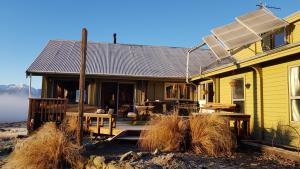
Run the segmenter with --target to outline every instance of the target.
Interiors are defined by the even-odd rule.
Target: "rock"
[[[139,158],[139,156],[137,155],[138,154],[132,151],[130,151],[126,153],[121,156],[120,161],[123,161],[133,159],[135,160]]]
[[[145,157],[150,155],[150,153],[148,152],[139,152],[136,154],[140,157]]]
[[[134,168],[130,163],[126,163],[125,165],[125,169],[134,169]]]
[[[29,136],[25,135],[17,135],[17,138],[20,139],[27,138]]]
[[[93,159],[93,163],[96,168],[103,168],[103,166],[105,163],[105,157],[101,156],[98,156]]]
[[[111,162],[106,165],[105,164],[105,169],[120,169],[123,167],[119,167],[115,161],[111,161]],[[103,168],[104,168],[104,167],[103,166]]]
[[[216,162],[211,162],[207,165],[210,167],[216,164],[214,163]]]
[[[252,167],[255,167],[259,165],[256,163],[250,163],[251,168]]]
[[[156,148],[154,152],[151,154],[156,155],[162,154],[161,153],[161,151],[160,150]]]

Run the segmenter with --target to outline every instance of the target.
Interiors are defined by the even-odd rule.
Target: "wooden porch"
[[[33,131],[39,128],[43,124],[47,122],[52,122],[61,123],[65,117],[69,117],[78,118],[78,105],[74,104],[68,104],[67,99],[44,98],[40,99],[36,98],[29,98],[29,107],[27,124],[27,128],[29,132]],[[84,125],[87,130],[89,134],[97,136],[104,135],[111,136],[115,136],[120,134],[125,131],[133,130],[136,131],[140,131],[144,129],[143,126],[134,126],[130,125],[130,121],[117,121],[117,115],[113,114],[96,114],[97,107],[93,106],[86,105],[84,108]]]
[[[52,122],[61,123],[65,117],[69,117],[78,118],[78,104],[68,104],[67,99],[61,99],[47,98],[37,99],[29,98],[29,108],[27,126],[29,132],[35,130],[39,127],[46,122]],[[91,135],[100,136],[100,135],[115,136],[119,135],[127,131],[137,131],[145,130],[147,126],[138,126],[130,125],[130,121],[125,121],[117,120],[117,115],[113,114],[101,114],[95,113],[98,107],[86,105],[84,109],[84,125],[87,130]],[[228,121],[228,125],[233,123],[237,138],[238,137],[244,137],[242,136],[250,137],[250,115],[240,113],[226,112],[222,111],[218,111],[212,114],[226,118]],[[228,109],[228,106],[221,105],[210,105],[205,108],[219,109],[216,107]],[[212,113],[193,113],[193,115],[209,115]],[[230,109],[234,105],[229,105]]]

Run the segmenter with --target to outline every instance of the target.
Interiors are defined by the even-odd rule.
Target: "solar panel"
[[[231,23],[224,26],[213,29],[212,32],[224,45],[227,50],[229,50],[247,45],[261,40],[261,37],[256,34],[241,24],[235,21]]]
[[[220,58],[226,57],[231,55],[230,54],[227,50],[226,51],[220,43],[213,35],[211,35],[204,37],[203,40],[213,52],[214,54]]]
[[[238,17],[236,17],[236,20],[240,23],[252,30],[257,34],[261,34],[287,26],[288,24],[287,22],[281,19],[276,16],[271,12],[267,9],[263,8],[260,9]]]

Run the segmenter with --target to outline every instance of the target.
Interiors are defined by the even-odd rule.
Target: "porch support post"
[[[32,74],[30,74],[29,77],[29,95],[28,95],[30,99],[32,97],[32,93],[31,95],[32,91],[31,93],[32,89]]]
[[[78,111],[79,113],[77,133],[77,143],[80,145],[82,145],[83,133],[83,120],[84,102],[84,98],[85,80],[85,76],[86,62],[86,58],[87,36],[87,32],[86,28],[83,28],[82,31],[82,38],[81,51],[80,70],[80,75],[79,88],[80,92],[79,99],[79,104]]]

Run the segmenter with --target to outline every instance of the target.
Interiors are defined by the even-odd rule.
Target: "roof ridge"
[[[143,46],[150,47],[154,47],[173,48],[186,49],[190,49],[192,48],[185,47],[181,47],[169,46],[165,46],[151,45],[135,44],[121,43],[113,44],[115,43],[106,42],[102,42],[88,41],[88,43],[93,44],[101,44],[116,45],[132,46]],[[52,41],[65,42],[73,42],[71,43],[82,42],[79,40],[72,40],[56,39],[53,39],[48,41]],[[209,50],[210,52],[210,49],[202,48],[200,48],[200,50],[205,51]]]

